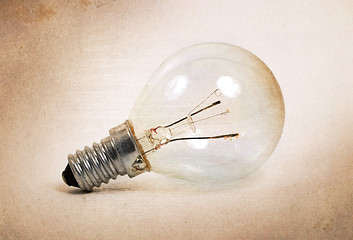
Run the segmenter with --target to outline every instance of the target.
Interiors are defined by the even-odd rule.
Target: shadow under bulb
[[[268,159],[280,139],[284,122],[284,101],[279,85],[269,68],[257,57],[248,51],[233,45],[221,43],[203,43],[184,48],[172,56],[161,65],[153,75],[135,104],[128,121],[110,130],[110,136],[102,140],[100,144],[94,143],[93,147],[89,147],[68,156],[68,164],[62,175],[67,185],[78,187],[85,191],[91,191],[94,186],[99,187],[102,182],[108,183],[108,179],[127,174],[131,177],[150,171],[193,182],[204,184],[220,185],[230,183],[253,172]]]

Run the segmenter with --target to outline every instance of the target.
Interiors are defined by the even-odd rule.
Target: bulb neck
[[[67,167],[63,173],[63,181],[69,185],[78,187],[85,191],[92,191],[93,187],[99,187],[102,182],[107,183],[111,179],[115,179],[119,175],[123,175],[127,174],[130,178],[134,177],[149,170],[149,163],[143,158],[130,126],[129,121],[109,130],[110,136],[101,140],[101,144],[94,143],[92,147],[85,147],[84,150],[77,150],[75,154],[70,154],[68,157],[68,162],[69,168]]]

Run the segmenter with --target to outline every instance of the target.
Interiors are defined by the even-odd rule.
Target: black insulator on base
[[[69,186],[72,186],[80,188],[79,187],[79,186],[75,178],[69,165],[68,163],[65,169],[62,173],[62,177],[64,182]]]

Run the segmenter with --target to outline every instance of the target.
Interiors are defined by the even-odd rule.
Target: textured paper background
[[[351,1],[123,1],[96,0],[67,1],[4,1],[0,2],[0,187],[0,239],[353,239],[353,176],[352,123],[353,83],[352,79],[353,51],[353,5]],[[61,179],[61,171],[65,168],[67,155],[108,135],[108,129],[123,122],[150,75],[166,57],[185,46],[206,41],[218,41],[236,44],[249,50],[258,56],[269,66],[280,83],[286,103],[286,121],[283,135],[278,147],[267,163],[253,175],[238,182],[235,188],[209,192],[190,189],[175,181],[153,174],[145,174],[131,180],[124,177],[89,194],[84,194],[65,186]]]

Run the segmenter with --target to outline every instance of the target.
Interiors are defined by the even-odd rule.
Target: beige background
[[[107,0],[57,1],[13,1],[1,0],[0,5],[0,183],[0,239],[353,239],[353,175],[352,124],[353,6],[352,1],[245,1],[111,1]],[[269,66],[280,83],[286,103],[286,121],[282,139],[269,161],[253,175],[238,182],[235,188],[209,192],[187,187],[181,183],[153,174],[145,174],[131,180],[125,176],[87,195],[64,185],[60,174],[67,162],[66,155],[108,135],[108,129],[123,122],[128,116],[133,104],[151,74],[165,58],[185,46],[206,41],[228,42],[246,48],[258,56]]]

